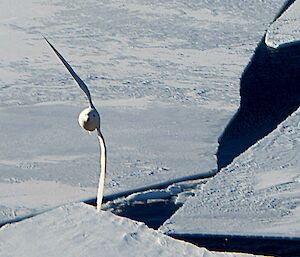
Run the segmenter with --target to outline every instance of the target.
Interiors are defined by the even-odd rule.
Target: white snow
[[[149,228],[142,223],[135,222],[128,219],[119,217],[109,212],[100,211],[98,214],[95,208],[80,203],[63,206],[56,209],[16,224],[8,225],[0,229],[0,256],[36,257],[45,256],[52,257],[50,256],[78,257],[87,256],[91,257],[102,256],[109,257],[122,256],[126,257],[143,256],[168,256],[172,257],[176,256],[219,257],[225,256],[234,257],[252,256],[254,255],[210,252],[203,248],[199,248],[191,244],[181,241],[173,239],[154,230]]]
[[[6,0],[1,2],[0,46],[0,101],[1,105],[0,146],[0,182],[9,184],[12,193],[16,187],[23,183],[23,194],[31,194],[31,188],[25,189],[28,181],[35,183],[43,182],[45,186],[35,193],[44,197],[36,198],[33,212],[37,211],[36,206],[54,206],[58,203],[72,201],[95,196],[99,171],[97,138],[84,135],[77,125],[77,115],[87,104],[81,91],[50,50],[40,34],[45,34],[72,65],[89,87],[97,108],[101,112],[103,132],[108,144],[108,169],[105,194],[109,195],[199,174],[205,175],[212,174],[216,168],[215,154],[217,147],[217,138],[238,106],[239,98],[239,78],[266,28],[285,1],[275,0],[249,2],[237,0],[191,1],[158,1],[154,3],[132,0],[125,3],[121,1],[68,1],[64,0],[42,1],[24,0],[21,4]],[[18,195],[8,206],[7,192],[1,191],[2,210],[16,210],[21,207],[29,210],[33,205],[28,206]],[[53,192],[52,182],[69,188],[66,195]]]
[[[0,183],[0,193],[2,197],[0,204],[0,225],[12,220],[46,211],[56,206],[58,206],[68,202],[74,202],[80,199],[88,198],[91,194],[96,192],[96,188],[85,188],[75,187],[57,182],[51,181],[44,181],[30,180],[24,182],[15,184],[12,191],[10,183]]]
[[[299,15],[300,1],[295,1],[278,20],[269,27],[267,32],[267,36],[265,40],[268,46],[274,48],[280,48],[287,47],[292,45],[299,44],[300,37],[300,33],[299,29],[300,25],[300,13]]]
[[[237,158],[233,162],[205,184],[195,197],[189,198],[183,206],[161,227],[161,231],[169,233],[190,233],[247,235],[262,236],[269,236],[300,237],[300,201],[299,197],[300,189],[299,171],[300,151],[299,135],[300,131],[300,109],[285,121],[274,131]]]
[[[140,193],[136,193],[132,194],[125,198],[125,200],[129,202],[138,201],[144,201],[156,199],[161,199],[170,198],[171,196],[170,192],[168,192],[164,190],[150,190]]]
[[[0,231],[0,256],[86,256],[156,256],[250,256],[243,254],[214,253],[174,239],[148,228],[143,224],[113,215],[109,211],[97,213],[95,208],[80,203],[61,205],[96,197],[99,172],[99,151],[96,135],[89,136],[81,130],[77,123],[78,113],[88,105],[84,95],[44,42],[42,34],[47,36],[72,65],[89,87],[95,105],[101,114],[101,126],[108,145],[108,170],[104,194],[108,196],[148,189],[155,185],[172,184],[165,189],[133,193],[125,201],[150,201],[177,196],[176,203],[187,203],[161,227],[161,232],[170,233],[258,235],[299,237],[300,229],[299,168],[299,156],[300,111],[293,114],[271,134],[252,147],[205,184],[201,183],[171,184],[183,179],[212,175],[216,170],[216,154],[219,136],[239,105],[240,77],[267,28],[266,42],[269,47],[277,48],[298,44],[300,2],[296,1],[277,21],[269,26],[285,0],[258,0],[162,1],[132,0],[128,1],[32,0],[0,0],[0,224],[27,217],[24,221],[2,227]],[[197,192],[196,197],[188,197]]]
[[[234,160],[232,164],[225,168],[200,189],[195,197],[189,198],[182,208],[177,211],[160,229],[166,233],[225,234],[239,235],[300,237],[300,200],[299,196],[300,190],[299,154],[300,112],[299,110],[290,116],[272,132]],[[269,32],[274,38],[268,37],[269,44],[280,45],[284,43],[283,38],[288,39],[287,33],[291,33],[294,40],[300,37],[298,25],[300,2],[296,1],[271,27]]]

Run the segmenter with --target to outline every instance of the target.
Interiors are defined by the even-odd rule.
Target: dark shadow
[[[121,205],[116,209],[112,210],[113,213],[120,216],[145,223],[147,226],[156,230],[167,220],[183,205],[181,204],[175,204],[174,199],[168,199],[164,200],[150,202],[138,202],[129,204]]]
[[[125,200],[121,202],[117,202],[108,208],[111,212],[119,216],[142,222],[146,224],[149,228],[157,229],[177,211],[182,205],[181,203],[175,203],[175,197],[170,197],[166,199],[157,199],[154,201],[142,201],[126,202]],[[91,200],[85,201],[85,203],[96,207],[96,201]]]
[[[268,47],[265,43],[265,36],[256,49],[251,61],[246,68],[241,77],[240,90],[241,101],[239,109],[228,125],[219,139],[219,146],[217,154],[218,166],[218,170],[231,163],[233,159],[249,148],[251,146],[274,130],[277,126],[299,107],[300,103],[300,42],[285,45],[276,49]]]
[[[209,235],[201,234],[197,235],[189,234],[168,234],[177,239],[186,241],[194,244],[200,247],[204,247],[212,251],[238,252],[242,252],[250,254],[261,255],[273,256],[278,257],[294,257],[299,256],[300,248],[300,238],[284,237],[271,237],[247,236],[225,235]]]
[[[278,13],[275,17],[273,21],[274,23],[289,7],[297,0],[286,0],[286,1]]]

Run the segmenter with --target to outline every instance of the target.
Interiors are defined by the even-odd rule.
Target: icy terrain
[[[300,150],[299,134],[300,130],[300,113],[299,108],[271,133],[257,143],[236,159],[229,166],[222,170],[199,191],[196,197],[189,198],[180,210],[165,223],[161,230],[167,233],[190,234],[220,234],[283,237],[300,237],[300,174],[299,170]],[[298,26],[300,19],[299,11],[300,3],[298,0],[269,28],[268,37],[265,41],[271,49],[267,49],[270,53],[272,60],[266,70],[270,69],[275,64],[284,66],[270,77],[273,88],[268,89],[268,94],[275,97],[265,98],[264,108],[269,105],[275,109],[281,106],[277,111],[277,115],[299,106],[299,47],[295,42],[291,44],[290,40],[298,41],[300,37]],[[254,98],[257,107],[260,103],[260,99]],[[261,54],[263,50],[259,49],[255,54]],[[280,63],[278,56],[282,56],[282,62]],[[253,58],[252,64],[258,59]],[[258,115],[264,115],[260,111]],[[280,84],[284,89],[278,87]],[[252,113],[251,118],[256,115]],[[264,118],[270,121],[269,117]]]
[[[13,221],[28,219],[0,229],[0,256],[56,256],[63,252],[68,256],[96,255],[115,256],[122,252],[124,256],[199,256],[245,256],[241,255],[214,253],[170,238],[162,234],[197,234],[290,237],[299,238],[300,227],[298,155],[300,120],[298,83],[300,79],[299,14],[300,4],[298,0],[278,18],[280,10],[285,11],[284,0],[246,1],[235,0],[189,1],[110,1],[23,0],[3,0],[0,4],[0,59],[0,136],[0,225]],[[108,146],[108,174],[105,193],[107,199],[124,194],[124,198],[119,198],[105,205],[108,211],[97,214],[93,208],[81,203],[56,207],[67,203],[95,199],[99,173],[99,151],[96,136],[89,136],[80,129],[77,123],[77,115],[88,104],[82,93],[42,38],[42,34],[46,35],[72,65],[89,87],[95,104],[101,113],[103,130]],[[187,200],[184,206],[156,232],[139,223],[116,216],[108,210],[128,212],[131,203],[141,203],[149,206],[165,199],[177,208]],[[230,164],[211,179],[201,179],[215,174],[218,169]],[[188,182],[174,183],[187,179],[200,179]]]
[[[177,256],[218,257],[248,257],[255,255],[242,254],[210,252],[203,248],[199,248],[191,244],[176,240],[151,229],[143,224],[113,215],[109,212],[103,212],[97,213],[94,208],[83,204],[74,204],[60,207],[54,210],[19,223],[3,227],[0,231],[0,256],[36,257],[43,256],[62,256],[78,257],[87,256],[91,257],[98,256],[113,257],[121,255],[125,257],[142,256],[159,256],[172,257]]]
[[[1,47],[0,92],[1,108],[0,173],[1,221],[36,212],[67,202],[95,197],[99,169],[97,140],[82,133],[77,124],[77,113],[87,105],[81,92],[42,39],[41,34],[45,34],[66,57],[89,86],[97,107],[102,115],[102,128],[108,144],[108,177],[106,185],[106,195],[132,190],[195,175],[206,176],[215,172],[217,167],[215,156],[218,144],[216,140],[239,105],[239,79],[265,29],[274,18],[285,1],[275,0],[247,2],[237,0],[215,1],[155,1],[112,1],[67,1],[63,0],[43,1],[24,0],[21,4],[17,1],[5,0],[0,3],[1,20],[0,31]]]
[[[235,159],[233,163],[219,173],[205,185],[195,197],[189,198],[183,206],[170,220],[166,222],[161,230],[168,233],[217,234],[225,234],[267,236],[283,236],[300,237],[300,216],[299,207],[300,201],[299,197],[300,189],[299,171],[300,149],[299,137],[300,129],[300,114],[298,110],[267,137],[260,141],[239,157]]]
[[[299,36],[300,17],[299,12],[300,5],[299,1],[295,1],[292,6],[292,8],[289,8],[276,22],[272,24],[268,30],[266,41],[266,44],[270,47],[275,48],[280,48],[292,46],[299,44],[300,37]]]

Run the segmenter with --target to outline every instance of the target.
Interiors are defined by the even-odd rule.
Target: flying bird
[[[95,131],[96,129],[100,145],[100,174],[98,190],[97,197],[97,211],[100,211],[102,203],[104,191],[104,183],[106,171],[106,165],[107,161],[106,156],[106,147],[104,138],[100,130],[100,116],[94,105],[93,105],[90,93],[88,87],[76,73],[71,66],[65,59],[49,41],[46,37],[43,37],[70,73],[79,86],[88,98],[89,103],[89,107],[83,109],[79,115],[78,122],[81,127],[89,132]]]

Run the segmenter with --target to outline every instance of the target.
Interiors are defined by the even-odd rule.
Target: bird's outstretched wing
[[[90,93],[86,85],[81,79],[75,72],[68,62],[64,59],[64,58],[56,49],[48,40],[45,36],[44,38],[49,45],[58,57],[62,62],[66,68],[67,69],[78,84],[79,86],[84,92],[87,96],[91,107],[93,107],[93,106]]]

